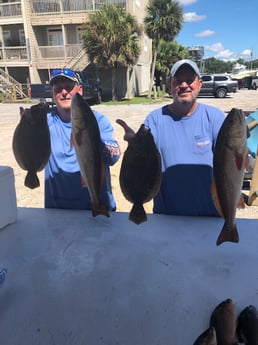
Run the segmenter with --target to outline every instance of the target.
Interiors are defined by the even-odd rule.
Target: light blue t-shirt
[[[52,112],[48,114],[48,123],[50,132],[51,144],[51,153],[49,161],[45,168],[45,208],[78,209],[91,209],[91,202],[88,189],[82,187],[79,163],[78,163],[74,147],[71,147],[71,122],[65,122],[61,120],[55,108]],[[99,126],[103,148],[102,157],[105,167],[105,176],[101,193],[101,199],[109,211],[116,209],[116,204],[112,193],[110,171],[109,166],[113,165],[118,160],[120,153],[118,143],[112,137],[113,131],[113,127],[107,118],[102,114],[96,111],[93,111],[96,117]]]
[[[145,126],[150,129],[158,149],[161,153],[162,165],[162,183],[159,193],[155,196],[153,209],[154,213],[170,214],[175,215],[204,216],[218,216],[211,197],[211,186],[213,170],[213,151],[218,132],[225,118],[225,114],[217,108],[203,104],[198,104],[196,109],[191,115],[182,117],[172,114],[168,105],[150,112],[145,121]]]

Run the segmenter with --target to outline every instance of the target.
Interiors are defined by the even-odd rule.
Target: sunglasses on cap
[[[72,70],[67,68],[64,68],[60,69],[55,69],[51,71],[51,78],[58,75],[62,75],[74,78],[77,78],[78,77],[76,73]]]

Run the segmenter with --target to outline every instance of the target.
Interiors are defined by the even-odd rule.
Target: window
[[[20,29],[19,32],[19,37],[20,45],[22,46],[26,46],[25,34],[23,29]]]
[[[211,76],[207,76],[209,75],[205,76],[207,75],[201,77],[204,82],[212,81],[210,80],[212,79]]]
[[[48,45],[53,46],[62,46],[63,44],[63,38],[62,29],[60,28],[50,28],[52,29],[48,29]]]
[[[227,81],[229,78],[226,76],[215,76],[214,79],[216,81]]]
[[[10,43],[11,38],[11,34],[9,30],[3,30],[3,40],[5,45],[8,45],[9,41]]]

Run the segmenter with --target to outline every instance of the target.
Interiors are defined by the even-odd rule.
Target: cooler
[[[2,228],[9,224],[14,223],[17,218],[17,205],[15,187],[14,181],[14,177],[13,168],[6,166],[0,166],[0,228]]]

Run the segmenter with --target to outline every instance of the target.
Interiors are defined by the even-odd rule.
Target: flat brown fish
[[[15,158],[18,164],[22,169],[27,171],[24,183],[26,187],[33,189],[40,186],[40,182],[36,173],[43,170],[49,159],[51,149],[49,128],[47,121],[47,105],[41,103],[36,105],[35,105],[28,109],[20,108],[20,114],[21,116],[20,121],[14,132],[12,143],[12,147]]]
[[[232,300],[228,298],[219,304],[213,311],[211,315],[210,322],[210,326],[215,328],[217,340],[217,344],[222,345],[234,345],[236,340],[236,330],[237,324],[236,307]]]
[[[157,148],[150,130],[148,129],[142,124],[136,134],[134,132],[123,120],[118,119],[117,121],[125,130],[125,139],[128,140],[128,147],[124,153],[119,176],[120,187],[125,198],[133,204],[132,208],[129,215],[129,220],[137,224],[147,221],[147,216],[143,206],[143,204],[151,200],[158,192],[160,188],[162,175],[161,162],[160,154]]]
[[[253,305],[251,305],[247,307],[239,314],[238,319],[237,332],[239,340],[240,341],[245,343],[246,344],[254,345],[258,345],[258,313],[256,307]]]
[[[226,117],[218,134],[214,152],[213,165],[213,169],[214,179],[212,185],[212,193],[214,203],[218,211],[225,221],[216,243],[218,245],[226,241],[237,242],[239,241],[239,237],[235,221],[236,211],[237,208],[244,208],[245,204],[241,194],[241,189],[244,177],[244,171],[249,164],[248,161],[247,135],[248,131],[244,116],[241,110],[233,108]]]
[[[195,341],[193,345],[217,345],[217,341],[215,328],[213,327],[214,326],[210,327],[206,330],[199,336],[198,337]]]
[[[83,186],[88,188],[91,199],[91,208],[93,216],[102,215],[109,217],[109,213],[102,201],[100,195],[104,177],[104,164],[101,157],[101,144],[99,127],[95,116],[90,107],[79,93],[77,93],[72,97],[71,110],[71,117],[72,127],[71,144],[74,145],[75,150],[80,169]]]

